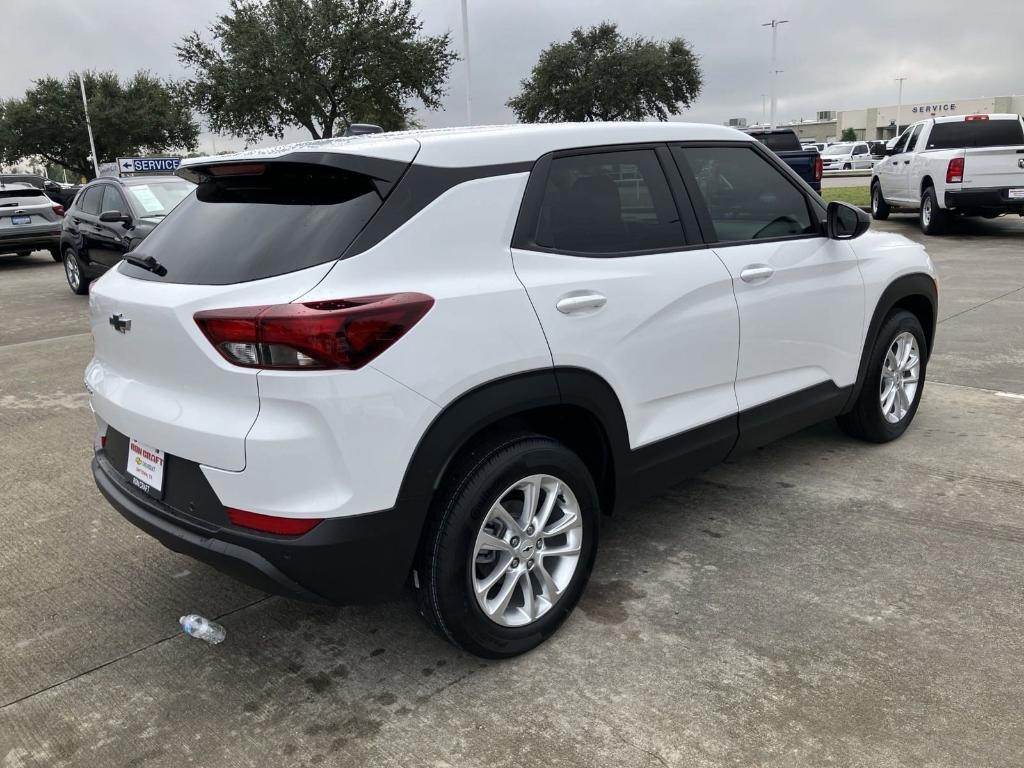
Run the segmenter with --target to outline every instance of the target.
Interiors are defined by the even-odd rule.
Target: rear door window
[[[152,256],[167,270],[163,277],[125,262],[118,269],[135,278],[174,283],[223,285],[271,277],[338,259],[381,205],[381,198],[369,176],[324,165],[283,162],[241,164],[224,168],[220,175],[204,175],[195,190],[176,205],[135,251],[139,256]]]
[[[573,155],[552,160],[540,209],[534,242],[539,246],[562,252],[602,255],[655,251],[685,246],[685,238],[668,182],[653,148]]]
[[[929,135],[926,149],[948,149],[1005,146],[1012,146],[1024,144],[1024,132],[1020,119],[981,119],[950,122],[936,122]]]
[[[675,147],[674,152],[682,162],[684,176],[688,166],[715,230],[715,239],[722,242],[750,241],[773,238],[820,234],[820,227],[813,221],[806,196],[774,166],[752,148],[741,146],[729,147],[719,146],[703,147]]]

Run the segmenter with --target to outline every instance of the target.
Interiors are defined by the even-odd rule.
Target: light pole
[[[906,76],[898,76],[894,78],[899,84],[898,99],[896,123],[896,135],[899,136],[900,132],[901,117],[902,101],[903,83],[906,79],[910,79]]]
[[[780,20],[772,19],[770,22],[762,24],[763,27],[770,26],[772,30],[771,76],[770,89],[771,94],[770,129],[774,129],[776,120],[776,105],[777,101],[776,92],[776,83],[777,75],[780,70],[775,70],[777,49],[777,34],[778,28],[781,24],[788,23],[788,20]]]
[[[467,124],[472,126],[471,86],[472,88],[470,57],[470,46],[468,14],[468,0],[461,0],[464,51],[466,70],[466,106]]]
[[[762,118],[761,123],[762,125],[766,123],[767,117],[766,104],[767,94],[761,93],[762,107]]]
[[[81,73],[78,73],[78,79],[79,79],[87,129],[93,161],[95,176],[99,177],[98,162],[91,126],[88,109],[84,80]]]

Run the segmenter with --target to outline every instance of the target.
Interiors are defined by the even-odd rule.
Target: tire
[[[70,289],[77,295],[86,295],[89,290],[89,281],[84,272],[84,269],[79,258],[71,247],[64,249],[64,255],[63,260],[65,272],[65,276]]]
[[[880,187],[880,183],[876,182],[871,186],[871,210],[873,219],[878,220],[885,220],[889,217],[891,210],[890,205],[885,201]]]
[[[58,263],[62,263],[62,257],[59,249],[55,247],[53,248],[49,248],[48,250],[54,262]]]
[[[905,310],[894,310],[884,321],[874,341],[868,364],[867,373],[858,397],[851,411],[838,417],[841,428],[849,435],[875,443],[885,443],[896,439],[904,433],[916,414],[924,388],[928,355],[927,343],[923,329],[916,316]],[[889,372],[889,351],[897,352],[900,338],[906,340],[909,333],[917,347],[917,367],[912,394],[903,390],[906,396],[901,407],[894,398],[892,407],[886,408],[886,384],[893,380]],[[901,372],[898,381],[910,382],[910,378],[905,372]],[[883,368],[887,374],[887,381],[883,382]],[[897,406],[901,411],[905,406],[905,412],[899,413]]]
[[[30,250],[23,250],[15,253],[15,256],[21,258],[26,257],[31,255],[32,251]]]
[[[843,170],[852,170],[852,165],[849,163],[847,163],[843,165]]]
[[[598,541],[599,500],[594,481],[582,459],[556,440],[526,432],[481,443],[456,462],[439,492],[417,559],[416,583],[419,611],[433,628],[453,644],[477,656],[495,659],[512,657],[531,650],[552,635],[571,612],[583,592],[595,559]],[[520,488],[537,477],[546,477],[535,494],[535,507],[543,514],[543,501],[558,493],[543,530],[552,531],[561,522],[569,533],[527,536],[532,530],[520,528],[526,496]],[[485,533],[502,547],[480,547]],[[551,588],[542,586],[544,574],[559,596],[550,601]],[[496,504],[501,500],[508,515],[495,514]],[[529,585],[532,596],[528,607],[525,590]],[[478,598],[474,585],[481,585],[483,597]],[[490,616],[482,603],[493,608]],[[502,606],[504,593],[511,596]]]
[[[939,207],[937,197],[933,187],[927,187],[922,196],[919,214],[921,230],[924,234],[932,236],[943,234],[946,230],[946,222],[947,216],[945,211]]]

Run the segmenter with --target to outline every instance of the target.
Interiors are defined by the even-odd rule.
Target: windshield
[[[853,144],[837,144],[826,148],[822,154],[827,155],[844,155],[852,153]]]
[[[195,189],[195,185],[182,179],[153,182],[137,185],[126,186],[131,205],[141,217],[161,217],[166,215],[183,199]]]

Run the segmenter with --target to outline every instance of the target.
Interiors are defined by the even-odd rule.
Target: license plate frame
[[[165,491],[166,454],[161,450],[144,443],[133,437],[129,437],[126,466],[126,475],[128,480],[132,485],[153,498],[162,499]]]
[[[20,216],[12,216],[11,219],[12,224],[17,226],[31,224],[31,215],[22,215]]]

